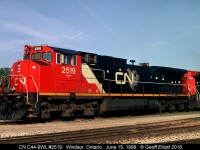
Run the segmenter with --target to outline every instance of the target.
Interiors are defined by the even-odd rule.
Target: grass
[[[200,121],[200,117],[196,117],[198,118],[193,118],[190,120]]]

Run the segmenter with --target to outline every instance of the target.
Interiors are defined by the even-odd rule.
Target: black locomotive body
[[[166,67],[158,66],[149,66],[149,63],[141,63],[138,65],[133,64],[128,64],[126,59],[117,58],[109,56],[103,56],[97,55],[95,63],[90,63],[89,59],[86,64],[88,64],[98,80],[102,85],[102,92],[110,94],[110,97],[105,98],[102,103],[100,113],[109,112],[116,112],[120,111],[127,112],[141,112],[154,110],[158,110],[163,112],[166,111],[183,110],[191,108],[199,108],[199,105],[195,98],[189,100],[187,99],[192,98],[185,95],[189,94],[187,90],[188,86],[183,80],[184,76],[187,74],[188,70],[175,68]],[[199,74],[194,77],[188,77],[195,79],[195,86],[197,92],[199,87],[198,88],[200,76]],[[184,91],[184,87],[186,88]]]

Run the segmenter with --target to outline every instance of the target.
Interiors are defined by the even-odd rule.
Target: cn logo
[[[116,84],[123,84],[123,85],[127,83],[129,83],[130,88],[133,90],[135,90],[135,89],[137,86],[139,80],[139,76],[135,70],[132,70],[131,72],[130,68],[128,68],[126,73],[120,72],[116,72],[115,75],[115,80]],[[121,79],[123,80],[119,80],[119,78]]]

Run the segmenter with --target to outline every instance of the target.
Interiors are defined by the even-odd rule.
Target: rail
[[[199,130],[200,126],[199,127],[200,122],[190,119],[183,119],[179,120],[175,120],[160,122],[133,125],[117,126],[113,127],[97,128],[88,130],[88,129],[83,130],[71,131],[63,132],[51,133],[36,135],[32,135],[19,137],[1,138],[0,140],[0,144],[66,144],[68,143],[73,144],[80,143],[78,144],[95,143],[100,142],[104,143],[108,141],[113,141],[126,138],[129,137],[129,138],[134,137],[138,138],[142,137],[149,135],[154,136],[171,134],[172,133],[178,133],[183,132],[183,130],[189,131],[196,130],[194,131]]]
[[[37,91],[37,99],[35,105],[35,109],[39,99],[39,93],[38,95],[39,91],[38,93],[38,88],[36,84],[35,80],[33,76],[29,75],[32,79]]]

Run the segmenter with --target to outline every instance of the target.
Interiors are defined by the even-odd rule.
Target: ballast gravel
[[[136,116],[120,117],[106,118],[84,119],[76,119],[73,121],[67,121],[57,120],[50,122],[40,123],[22,124],[17,122],[11,121],[0,121],[0,138],[4,138],[21,136],[30,135],[34,135],[50,133],[62,132],[75,131],[89,129],[112,127],[130,125],[136,125],[152,123],[166,121],[171,121],[181,119],[200,117],[199,113],[190,114],[192,113],[188,114],[182,114],[168,115],[164,115],[162,116],[158,114],[156,115]],[[187,132],[179,133],[175,135],[162,136],[137,138],[127,139],[117,141],[117,143],[127,144],[128,143],[153,143],[158,142],[179,140],[193,138],[200,138],[200,131],[198,132],[194,131],[196,132]]]

